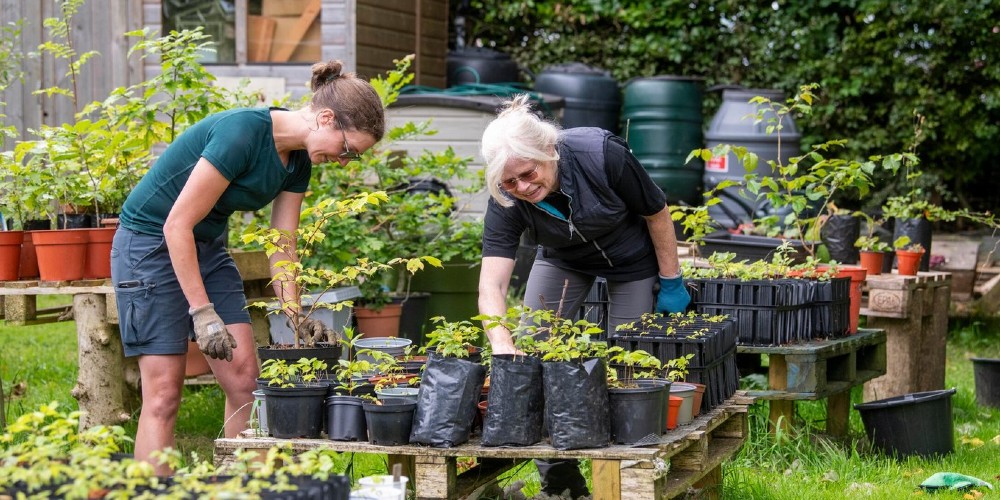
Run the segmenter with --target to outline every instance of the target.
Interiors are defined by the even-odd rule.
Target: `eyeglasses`
[[[511,191],[517,188],[518,184],[521,182],[532,182],[539,176],[538,169],[540,164],[536,163],[533,169],[529,171],[516,176],[500,181],[497,185],[498,187],[507,191]]]
[[[339,129],[341,130],[344,141],[344,151],[337,156],[342,159],[346,159],[350,161],[359,161],[362,157],[361,153],[351,151],[349,146],[347,137],[346,136],[346,131],[342,125],[338,120],[337,124]]]

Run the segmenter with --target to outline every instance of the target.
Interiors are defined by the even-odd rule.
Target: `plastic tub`
[[[271,339],[273,344],[294,344],[294,337],[288,322],[288,317],[277,310],[281,307],[277,301],[268,305],[268,315]],[[357,286],[333,288],[326,292],[302,298],[302,307],[308,308],[315,304],[334,304],[362,296]],[[344,327],[350,325],[352,308],[346,307],[336,310],[325,307],[318,307],[312,312],[310,317],[320,321],[337,332],[343,332]]]
[[[867,434],[874,448],[886,454],[902,458],[910,455],[929,456],[950,454],[953,450],[953,426],[951,398],[957,390],[953,389],[913,393],[886,399],[854,405],[860,414]]]

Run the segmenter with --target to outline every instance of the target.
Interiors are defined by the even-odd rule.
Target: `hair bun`
[[[342,73],[343,69],[343,63],[339,60],[333,60],[323,63],[317,63],[312,66],[312,76],[310,84],[311,88],[314,92],[324,85],[330,82],[346,76],[348,76]]]

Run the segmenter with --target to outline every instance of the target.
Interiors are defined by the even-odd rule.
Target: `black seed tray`
[[[666,325],[676,325],[680,322],[675,318],[668,318],[661,324],[645,330],[635,329],[621,330],[608,340],[609,345],[618,345],[627,350],[641,349],[655,356],[662,361],[668,361],[689,354],[693,354],[690,364],[704,366],[710,364],[735,347],[737,340],[737,330],[735,320],[729,319],[719,322],[710,322],[702,318],[684,319],[684,326],[673,326],[670,330]]]
[[[761,345],[765,346],[812,340],[813,336],[812,304],[805,304],[797,306],[777,307],[734,306],[728,305],[697,305],[696,312],[714,315],[725,314],[735,319],[738,336],[738,343],[742,345]]]
[[[685,281],[692,291],[692,301],[696,304],[714,304],[764,306],[792,306],[806,304],[811,300],[811,293],[809,281],[785,278],[769,280],[710,279],[696,278]]]
[[[814,338],[839,338],[848,334],[850,327],[850,299],[827,302],[815,302],[811,308]]]
[[[730,398],[739,388],[739,375],[736,364],[735,346],[731,351],[707,367],[690,366],[686,379],[689,382],[704,384],[706,388],[702,402],[701,411],[706,412]]]

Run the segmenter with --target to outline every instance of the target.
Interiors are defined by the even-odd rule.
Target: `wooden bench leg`
[[[621,465],[619,460],[602,460],[594,459],[592,462],[592,476],[593,494],[592,496],[594,500],[619,500],[621,497]]]
[[[827,420],[826,431],[828,435],[838,437],[843,437],[847,435],[849,424],[850,398],[850,389],[827,397]]]
[[[786,400],[771,400],[769,403],[769,413],[770,429],[771,433],[776,433],[779,427],[785,432],[790,431],[792,426],[792,420],[794,413],[794,401]],[[768,385],[770,390],[780,391],[784,391],[788,389],[787,363],[784,354],[773,354],[769,356],[769,364]]]
[[[770,424],[769,429],[772,434],[776,433],[780,427],[781,431],[786,433],[792,431],[792,420],[794,416],[794,401],[786,400],[771,400],[769,403],[769,420]]]
[[[4,297],[4,317],[6,322],[10,325],[24,325],[27,321],[35,319],[36,315],[36,297],[29,295],[13,295]]]
[[[721,498],[722,478],[722,465],[720,464],[708,472],[699,480],[694,484],[694,488],[698,489],[702,491],[700,498],[715,500]]]
[[[455,457],[416,456],[415,461],[415,473],[416,499],[448,499],[452,497],[451,493],[456,490],[457,477]]]

